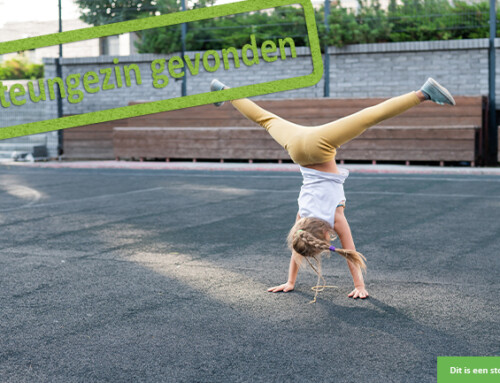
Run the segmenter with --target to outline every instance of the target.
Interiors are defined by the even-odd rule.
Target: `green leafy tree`
[[[484,0],[478,3],[471,3],[465,0],[390,0],[387,8],[382,8],[379,0],[358,0],[357,10],[343,8],[339,1],[331,2],[328,34],[324,25],[324,7],[317,8],[315,15],[322,47],[326,45],[340,46],[363,43],[481,38],[489,37],[489,2]],[[250,34],[255,34],[258,44],[267,39],[274,39],[284,37],[293,37],[297,46],[308,46],[307,34],[303,12],[300,7],[284,6],[270,10],[246,13],[187,23],[186,50],[219,49],[230,46],[238,47],[248,42]],[[181,11],[180,0],[76,0],[82,10],[82,20],[93,25],[99,25]],[[140,38],[137,46],[140,53],[168,53],[181,51],[181,25],[176,25],[137,32]],[[215,0],[197,0],[189,3],[192,9],[214,5]]]
[[[329,32],[327,36],[327,41],[328,45],[341,47],[350,44],[354,44],[361,40],[361,32],[354,11],[345,8],[340,5],[340,2],[337,2],[331,6],[328,20],[329,24]]]
[[[292,37],[298,46],[307,45],[307,34],[303,12],[302,8],[290,7],[278,7],[272,12],[261,11],[203,20],[187,23],[186,50],[195,50],[219,49],[231,46],[240,46],[249,41],[249,34],[255,34],[258,44],[267,39],[272,39],[278,37]],[[99,25],[122,21],[172,13],[181,11],[181,2],[177,0],[76,0],[82,12],[81,19],[93,25]],[[168,53],[181,51],[181,25],[176,25],[135,32],[140,37],[136,45],[140,53]],[[190,9],[194,9],[214,5],[216,0],[198,0],[194,2],[188,2]]]
[[[170,26],[151,29],[136,32],[140,40],[136,43],[139,53],[167,53],[181,50],[181,25]],[[181,11],[180,2],[175,0],[158,0],[156,5],[157,7],[156,15],[163,15]],[[139,17],[150,17],[144,14]]]
[[[137,32],[140,38],[137,47],[140,53],[169,53],[176,52],[181,50],[181,31],[182,25],[177,25],[164,27],[141,31]],[[213,20],[209,19],[195,22],[187,23],[186,45],[186,49],[193,50],[210,49],[210,43],[206,44],[196,43],[199,41],[212,41],[212,35],[210,29],[213,25]],[[158,0],[157,4],[158,8],[157,14],[161,15],[168,14],[181,11],[180,1],[172,0]],[[191,6],[191,10],[204,7],[215,4],[215,0],[199,0]]]
[[[386,11],[382,9],[379,0],[358,0],[359,12],[356,16],[356,20],[358,25],[359,30],[358,37],[363,41],[367,43],[382,42],[388,41],[392,26],[386,16]]]
[[[219,49],[231,46],[238,47],[248,42],[251,34],[255,34],[257,46],[267,39],[276,40],[277,38],[290,37],[294,38],[296,45],[301,46],[307,45],[307,31],[305,25],[305,20],[302,8],[288,7],[279,7],[273,12],[266,12],[264,11],[239,14],[208,20],[197,23],[190,23],[188,27],[188,48],[203,49]]]
[[[42,64],[38,64],[32,63],[22,56],[8,60],[0,65],[0,80],[28,79],[38,79],[43,78],[44,74],[44,67]]]
[[[440,40],[474,38],[483,38],[489,36],[489,3],[485,1],[478,3],[471,3],[461,0],[450,2],[446,0],[403,0],[399,2],[395,0],[390,0],[387,9],[382,9],[378,0],[358,0],[358,7],[356,11],[344,8],[337,3],[333,4],[329,20],[330,32],[326,38],[329,45],[340,46],[351,44],[382,42],[414,41]],[[324,28],[319,27],[320,32],[324,32]],[[323,13],[323,8],[319,11]]]
[[[136,19],[142,17],[155,16],[159,10],[158,1],[154,0],[76,0],[76,3],[79,7],[81,11],[80,19],[89,24],[95,26],[130,20]]]
[[[388,18],[393,26],[389,36],[389,41],[414,41],[437,40],[446,40],[452,38],[451,28],[454,21],[450,18],[452,11],[452,5],[446,0],[403,0],[402,4],[396,6],[388,11]]]
[[[95,26],[143,18],[181,11],[180,1],[174,0],[75,0],[81,10],[81,14],[80,19],[87,23]],[[143,53],[157,51],[160,46],[167,51],[176,50],[180,45],[180,26],[158,28],[135,32],[139,38],[137,45],[139,52]]]
[[[489,2],[469,3],[465,1],[455,1],[450,17],[453,20],[455,28],[453,29],[451,38],[458,39],[481,38],[485,38],[489,37]],[[500,30],[500,26],[497,22],[497,35]],[[497,13],[497,21],[500,14],[500,9]]]

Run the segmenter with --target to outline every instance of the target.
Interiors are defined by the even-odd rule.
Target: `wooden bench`
[[[279,160],[290,159],[285,151],[261,128],[247,119],[231,106],[227,104],[220,109],[209,105],[137,117],[125,120],[126,124],[113,128],[113,153],[115,158],[128,159],[200,159],[223,160],[231,159],[258,160]],[[457,97],[457,107],[443,107],[430,103],[423,104],[369,129],[359,137],[341,147],[337,155],[338,160],[403,161],[448,161],[452,162],[467,161],[473,165],[478,155],[477,144],[483,117],[483,97]],[[383,101],[383,99],[297,99],[293,100],[268,100],[256,101],[259,105],[280,116],[301,125],[319,125],[332,121]]]
[[[126,120],[116,120],[107,122],[89,125],[73,128],[63,130],[63,144],[64,158],[74,160],[81,159],[102,160],[114,158],[113,151],[113,128],[120,126],[127,126]]]
[[[457,126],[435,127],[419,126],[401,127],[389,127],[378,126],[368,130],[356,139],[342,146],[338,152],[337,159],[342,160],[400,161],[421,161],[458,162],[463,161],[470,162],[473,167],[477,156],[475,141],[481,127],[469,126]]]
[[[64,130],[63,137],[64,157],[70,159],[155,158],[177,158],[182,159],[205,158],[214,160],[225,159],[246,159],[279,160],[286,159],[269,136],[227,103],[221,109],[208,105],[96,124]],[[337,159],[342,160],[405,161],[463,161],[474,162],[478,155],[478,147],[481,140],[478,136],[478,130],[482,125],[483,101],[480,97],[457,97],[457,107],[441,107],[431,103],[425,103],[366,131],[363,135],[342,147],[338,152]],[[319,125],[342,117],[382,101],[383,99],[300,99],[296,100],[260,100],[258,104],[276,114],[293,122],[304,125]],[[247,131],[241,129],[232,131],[230,141],[218,143],[215,150],[202,152],[199,148],[205,148],[202,140],[213,140],[187,128],[203,128],[207,133],[209,128],[234,128],[238,127],[253,128]],[[155,135],[156,139],[137,138],[143,128],[176,128],[179,132],[174,141],[167,145],[169,131],[165,132],[161,141],[156,141],[160,133],[155,129],[142,132],[148,135]],[[127,139],[126,135],[133,135],[138,140],[131,153],[131,137]],[[235,147],[231,152],[230,144],[237,145],[234,141],[245,143],[246,148]],[[194,139],[198,140],[196,144],[184,145]],[[220,137],[227,137],[228,131],[224,131]],[[161,142],[164,147],[152,148]],[[205,142],[213,147],[215,143]]]
[[[198,127],[194,128],[172,127],[147,127],[143,128],[129,127],[118,127],[114,130],[113,141],[115,158],[142,159],[213,159],[220,160],[243,159],[249,160],[260,159],[285,160],[290,159],[286,151],[272,139],[269,139],[269,134],[263,129],[259,127]]]

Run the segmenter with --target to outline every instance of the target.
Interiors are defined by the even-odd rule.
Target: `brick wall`
[[[45,102],[32,103],[30,100],[25,105],[21,106],[12,105],[7,108],[0,107],[0,128],[10,126],[50,119],[57,118],[57,104]],[[45,134],[46,138],[41,140],[43,134],[35,135],[28,137],[24,137],[20,140],[24,142],[30,142],[30,137],[33,143],[43,141],[47,143],[49,157],[57,157],[57,147],[58,139],[57,132],[50,132]],[[27,89],[28,80],[8,80],[1,82],[10,89],[11,85],[18,83],[22,84]],[[16,138],[5,140],[0,141],[0,145],[2,142],[9,143],[16,142]],[[38,94],[38,83],[34,81],[35,94]],[[5,97],[9,100],[8,96]]]
[[[76,114],[106,109],[128,105],[129,101],[152,101],[180,97],[182,81],[172,78],[168,73],[168,68],[163,73],[169,77],[169,83],[166,87],[159,89],[153,87],[151,62],[156,59],[169,59],[178,53],[167,55],[158,55],[148,54],[120,57],[118,66],[129,65],[133,63],[139,66],[142,80],[142,84],[137,86],[132,74],[132,86],[103,91],[91,95],[85,94],[84,100],[77,104],[71,104],[65,99],[63,103],[64,114]],[[221,67],[214,73],[205,71],[201,62],[199,74],[193,76],[188,73],[187,84],[187,95],[208,92],[210,83],[213,78],[217,78],[231,86],[241,86],[306,75],[312,72],[312,62],[308,48],[296,47],[297,57],[292,59],[289,53],[285,61],[280,59],[274,62],[269,63],[260,58],[260,63],[249,67],[245,66],[242,61],[239,68],[234,68],[234,63],[230,59],[230,69],[225,71],[221,63]],[[76,73],[83,74],[91,70],[97,72],[102,68],[114,68],[113,57],[98,57],[96,58],[79,58],[63,59],[63,77]],[[277,98],[322,97],[322,88],[317,86],[312,90],[308,88],[274,94],[262,97]],[[46,77],[55,77],[55,67],[53,59],[45,59]],[[188,52],[189,57],[194,57],[197,52]],[[213,65],[213,60],[209,60],[210,65]],[[114,76],[111,82],[115,85]],[[204,52],[200,51],[201,57]]]
[[[453,94],[465,96],[488,95],[488,40],[484,39],[464,40],[398,43],[362,44],[349,46],[342,48],[330,47],[330,97],[337,98],[388,97],[418,88],[430,76],[442,82]],[[129,101],[144,100],[157,100],[181,96],[181,81],[170,80],[170,84],[162,89],[155,89],[152,85],[150,62],[158,58],[168,58],[173,55],[164,56],[148,54],[120,57],[119,65],[133,63],[139,65],[143,81],[143,85],[105,91],[90,95],[86,95],[86,99],[78,104],[69,104],[65,99],[64,104],[65,115],[127,105]],[[261,59],[260,64],[226,71],[222,68],[214,73],[204,72],[202,65],[198,76],[188,76],[187,94],[194,94],[206,92],[211,79],[215,77],[234,87],[309,74],[313,70],[308,48],[297,48],[297,58],[267,63]],[[83,73],[101,68],[114,67],[111,57],[98,57],[96,58],[73,58],[63,59],[63,76],[72,73]],[[265,95],[257,98],[314,98],[323,96],[323,80],[313,87]],[[55,67],[51,59],[46,61],[46,73],[49,78],[55,76]],[[500,66],[497,70],[497,98],[500,98]],[[497,39],[497,54],[500,58],[500,39]],[[190,57],[194,56],[194,52],[189,52]]]
[[[475,39],[469,40],[371,44],[352,45],[342,48],[330,47],[330,97],[339,98],[389,97],[416,89],[430,76],[441,82],[455,95],[472,96],[488,94],[488,39]],[[119,66],[135,63],[139,66],[143,82],[141,86],[134,85],[117,89],[103,91],[93,94],[85,94],[85,99],[77,104],[70,104],[65,98],[64,103],[64,114],[76,114],[124,106],[131,101],[153,101],[181,96],[181,81],[175,81],[171,78],[168,86],[162,89],[155,89],[152,85],[151,70],[150,65],[152,60],[159,58],[169,59],[172,55],[156,55],[149,54],[119,57]],[[233,87],[310,74],[312,67],[309,50],[305,48],[297,48],[297,58],[293,59],[288,55],[286,60],[267,63],[261,59],[259,64],[248,68],[242,63],[240,68],[226,71],[222,67],[215,73],[206,72],[201,64],[199,74],[195,76],[188,76],[188,94],[207,92],[210,81],[215,77]],[[102,56],[90,58],[63,58],[63,77],[73,73],[83,74],[91,70],[98,72],[100,68],[114,68],[113,57]],[[14,122],[21,123],[33,120],[33,113],[40,113],[44,117],[54,115],[56,108],[56,102],[39,102],[28,114],[21,113],[16,109],[1,109],[0,126],[8,126]],[[315,98],[323,96],[323,79],[318,84],[312,87],[266,95],[257,98]],[[54,59],[45,59],[47,79],[56,77]],[[497,68],[497,99],[500,99],[500,70]],[[500,39],[496,39],[497,55],[500,60]],[[194,57],[194,52],[189,52],[189,57]]]
[[[330,84],[331,91],[330,96],[335,98],[350,97],[387,97],[414,89],[418,89],[428,76],[433,77],[442,83],[450,90],[452,94],[464,96],[488,95],[488,39],[474,39],[468,40],[367,44],[348,46],[344,48],[329,47],[331,67]],[[500,69],[497,65],[497,77],[496,81],[497,99],[500,94]],[[496,46],[500,48],[500,39],[496,39]],[[500,53],[500,49],[497,48],[497,57]]]

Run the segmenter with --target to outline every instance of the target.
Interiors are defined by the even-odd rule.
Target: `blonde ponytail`
[[[362,254],[354,250],[344,249],[332,247],[331,245],[330,250],[336,252],[342,256],[347,260],[360,267],[362,271],[366,271],[366,262],[365,264],[366,259]]]

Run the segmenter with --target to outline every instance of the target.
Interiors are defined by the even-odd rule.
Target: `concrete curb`
[[[246,171],[279,172],[299,172],[299,166],[294,164],[257,163],[259,164],[239,163],[179,162],[146,162],[124,161],[83,161],[59,162],[55,161],[49,162],[40,162],[30,163],[24,162],[2,161],[0,165],[9,166],[21,166],[27,168],[62,168],[85,169],[112,169],[153,170],[186,170],[209,171]],[[340,166],[347,169],[352,173],[393,174],[446,174],[469,175],[487,175],[500,176],[500,168],[443,167],[420,166],[386,165],[356,164],[346,164]]]

